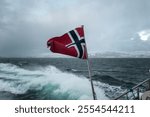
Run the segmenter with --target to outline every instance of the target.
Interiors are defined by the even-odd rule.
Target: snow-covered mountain
[[[150,58],[150,51],[142,51],[128,52],[123,52],[119,51],[121,52],[106,51],[107,52],[101,52],[91,53],[90,52],[89,57],[96,58]]]

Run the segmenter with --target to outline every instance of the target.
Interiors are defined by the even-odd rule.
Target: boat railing
[[[140,87],[143,87],[145,84],[146,89],[145,87],[146,92],[148,90],[150,90],[150,79],[147,79],[142,82],[138,84],[132,88],[126,91],[122,94],[116,98],[115,99],[115,100],[122,99],[131,99],[129,96],[129,93],[132,94],[132,99],[135,99],[139,100],[140,98],[140,94],[141,90],[140,92]]]

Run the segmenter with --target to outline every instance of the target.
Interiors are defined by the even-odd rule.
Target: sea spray
[[[5,64],[1,63],[0,66],[0,74],[2,78],[1,80],[0,78],[0,91],[3,92],[1,91],[9,92],[16,95],[20,95],[20,97],[22,93],[24,95],[26,99],[30,99],[27,94],[36,91],[37,93],[38,91],[40,96],[37,96],[33,94],[32,96],[36,96],[31,98],[35,99],[48,99],[47,96],[51,99],[92,99],[92,96],[90,83],[88,79],[83,76],[78,76],[74,74],[66,72],[63,72],[55,67],[50,65],[45,67],[37,67],[37,69],[32,70],[24,69],[12,64]],[[105,94],[104,90],[97,87],[96,88],[95,86],[98,97],[98,99],[108,99],[105,95]],[[8,80],[3,80],[6,79]]]

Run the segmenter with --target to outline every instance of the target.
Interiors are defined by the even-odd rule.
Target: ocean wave
[[[50,65],[46,67],[37,67],[37,69],[31,70],[25,69],[15,65],[11,64],[4,63],[0,63],[0,91],[2,92],[6,92],[21,96],[22,95],[26,97],[21,99],[29,99],[31,98],[27,96],[32,96],[33,99],[46,99],[46,96],[51,98],[49,99],[92,99],[91,88],[89,80],[83,76],[78,76],[74,74],[66,72],[61,71],[55,67]],[[104,95],[106,94],[105,93],[104,89],[99,87],[95,85],[95,90],[97,94],[98,99],[108,99],[108,97]],[[38,93],[38,98],[33,96],[36,96]],[[36,92],[36,95],[33,94]],[[30,95],[26,95],[30,93]],[[19,99],[21,98],[16,98]]]
[[[128,88],[126,87],[130,88],[136,85],[136,84],[129,82],[119,79],[115,78],[110,75],[106,75],[97,73],[92,76],[96,82],[97,81],[102,82],[110,85],[117,86],[121,86],[123,88]]]

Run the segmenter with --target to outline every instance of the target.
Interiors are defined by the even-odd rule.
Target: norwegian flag
[[[72,30],[67,33],[66,33],[63,35],[58,37],[54,37],[48,40],[47,43],[48,49],[49,47],[51,51],[55,53],[59,53],[71,56],[80,58],[81,59],[87,59],[87,53],[85,40],[84,35],[84,31],[83,26],[79,27],[75,28],[77,29]]]

